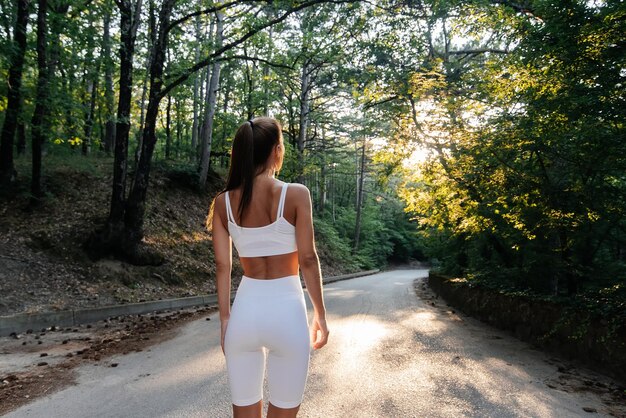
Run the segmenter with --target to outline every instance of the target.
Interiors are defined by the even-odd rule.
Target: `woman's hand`
[[[314,315],[313,321],[310,328],[310,339],[314,349],[316,350],[322,348],[327,343],[329,334],[325,318]]]
[[[221,319],[221,347],[224,355],[225,355],[224,344],[226,331],[229,319],[228,318],[226,319]]]

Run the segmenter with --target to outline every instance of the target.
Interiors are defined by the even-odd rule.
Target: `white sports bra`
[[[225,194],[228,222],[228,230],[240,257],[257,257],[278,255],[291,253],[297,251],[295,232],[295,226],[288,222],[283,216],[285,203],[285,199],[288,183],[284,183],[281,191],[276,220],[270,224],[260,227],[246,227],[238,226],[235,222],[232,210],[228,190]]]

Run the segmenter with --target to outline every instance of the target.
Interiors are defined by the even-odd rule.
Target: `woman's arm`
[[[221,343],[222,349],[224,352],[224,338],[228,321],[230,316],[230,299],[231,281],[232,259],[232,248],[231,239],[228,230],[223,221],[225,218],[225,195],[221,194],[216,197],[213,208],[212,229],[212,239],[215,257],[216,273],[216,284],[218,297],[219,315],[221,323]]]
[[[312,325],[310,330],[311,334],[311,339],[314,349],[318,349],[322,347],[327,343],[329,332],[326,323],[326,314],[323,297],[321,270],[317,253],[315,248],[311,198],[309,190],[303,185],[293,184],[293,191],[298,195],[293,197],[296,204],[296,239],[298,251],[298,260],[302,271],[308,294],[314,309],[314,316]]]

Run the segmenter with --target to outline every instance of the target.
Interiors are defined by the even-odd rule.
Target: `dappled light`
[[[453,315],[442,300],[432,305],[426,293],[417,296],[414,290],[424,281],[426,270],[397,270],[326,285],[326,300],[330,337],[328,345],[311,353],[311,365],[304,399],[298,416],[306,418],[354,416],[355,410],[360,415],[371,417],[437,416],[585,416],[582,407],[593,408],[605,415],[609,410],[595,395],[582,391],[585,381],[592,381],[598,377],[580,369],[576,375],[567,375],[562,371],[569,366],[504,333],[465,316]],[[85,365],[80,370],[77,384],[26,406],[31,413],[55,417],[84,415],[84,411],[107,411],[114,415],[125,415],[132,411],[158,416],[183,416],[193,418],[212,416],[226,417],[231,415],[225,362],[219,342],[220,326],[215,314],[212,320],[201,319],[184,326],[175,338],[143,351],[115,357],[98,365]],[[264,386],[264,400],[269,398],[268,386]],[[108,366],[112,361],[118,364],[114,369]]]
[[[22,385],[21,376],[0,372],[0,396],[11,396],[6,411],[31,401],[28,386],[46,394],[56,363],[34,358],[57,355],[41,351],[33,340],[92,315],[157,306],[214,302],[219,280],[221,321],[228,317],[228,293],[235,295],[244,270],[231,232],[262,219],[278,224],[289,218],[273,244],[288,236],[289,251],[272,260],[270,235],[258,235],[258,260],[243,260],[247,272],[293,270],[319,299],[323,280],[382,270],[356,284],[339,281],[325,287],[332,333],[327,346],[311,352],[312,380],[301,417],[345,417],[474,416],[574,416],[620,411],[582,405],[592,397],[574,393],[587,384],[561,365],[462,314],[461,310],[502,327],[540,348],[573,357],[615,378],[626,379],[626,85],[625,10],[623,1],[315,0],[267,1],[188,0],[4,0],[0,6],[0,327],[17,341],[26,333],[34,338],[19,342],[27,354],[9,369],[28,368],[32,383]],[[156,343],[158,355],[132,353],[133,365],[112,372],[95,366],[82,370],[78,386],[67,391],[79,398],[99,385],[112,391],[97,402],[105,411],[128,388],[136,407],[149,398],[147,416],[227,416],[231,413],[221,355],[214,342],[194,349]],[[226,191],[235,198],[238,225],[226,207]],[[624,401],[625,390],[607,384],[599,387]],[[76,365],[85,351],[77,349],[66,361]],[[206,323],[214,341],[218,320]],[[165,349],[181,353],[169,365]],[[183,331],[203,336],[196,323]],[[52,401],[63,416],[64,397]],[[272,194],[280,185],[286,192],[280,200]],[[53,370],[39,379],[38,366]],[[75,337],[62,345],[87,343]],[[208,398],[219,392],[219,407]],[[160,396],[171,402],[160,411]]]
[[[308,385],[309,397],[303,405],[304,416],[349,416],[357,407],[361,414],[374,417],[399,416],[469,416],[477,414],[488,416],[556,416],[560,415],[583,416],[576,395],[545,391],[546,385],[558,372],[546,362],[546,357],[532,348],[470,318],[450,314],[441,301],[434,307],[426,300],[416,299],[412,291],[413,281],[419,274],[403,271],[387,272],[379,278],[361,278],[359,283],[340,282],[327,287],[331,330],[331,340],[327,348],[313,355],[312,378]],[[329,390],[339,402],[326,403]],[[355,292],[366,288],[369,292]],[[347,300],[348,293],[354,296]],[[412,292],[404,293],[407,288]]]

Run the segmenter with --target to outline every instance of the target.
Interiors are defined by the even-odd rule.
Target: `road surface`
[[[397,270],[325,285],[328,324],[331,330],[329,344],[321,350],[313,352],[307,389],[299,417],[323,418],[416,417],[566,417],[610,416],[597,394],[572,390],[562,383],[563,369],[555,359],[504,333],[465,316],[459,316],[441,300],[434,302],[416,295],[414,282],[427,276],[427,270]],[[203,319],[186,324],[176,337],[144,351],[111,358],[101,364],[87,364],[78,369],[79,376],[76,385],[38,400],[11,413],[8,417],[72,418],[77,417],[230,417],[231,411],[224,360],[219,343],[219,319],[214,313],[210,322]],[[582,408],[594,408],[598,413],[587,413]],[[116,368],[108,367],[111,363],[120,363]],[[307,297],[310,319],[312,313]]]

